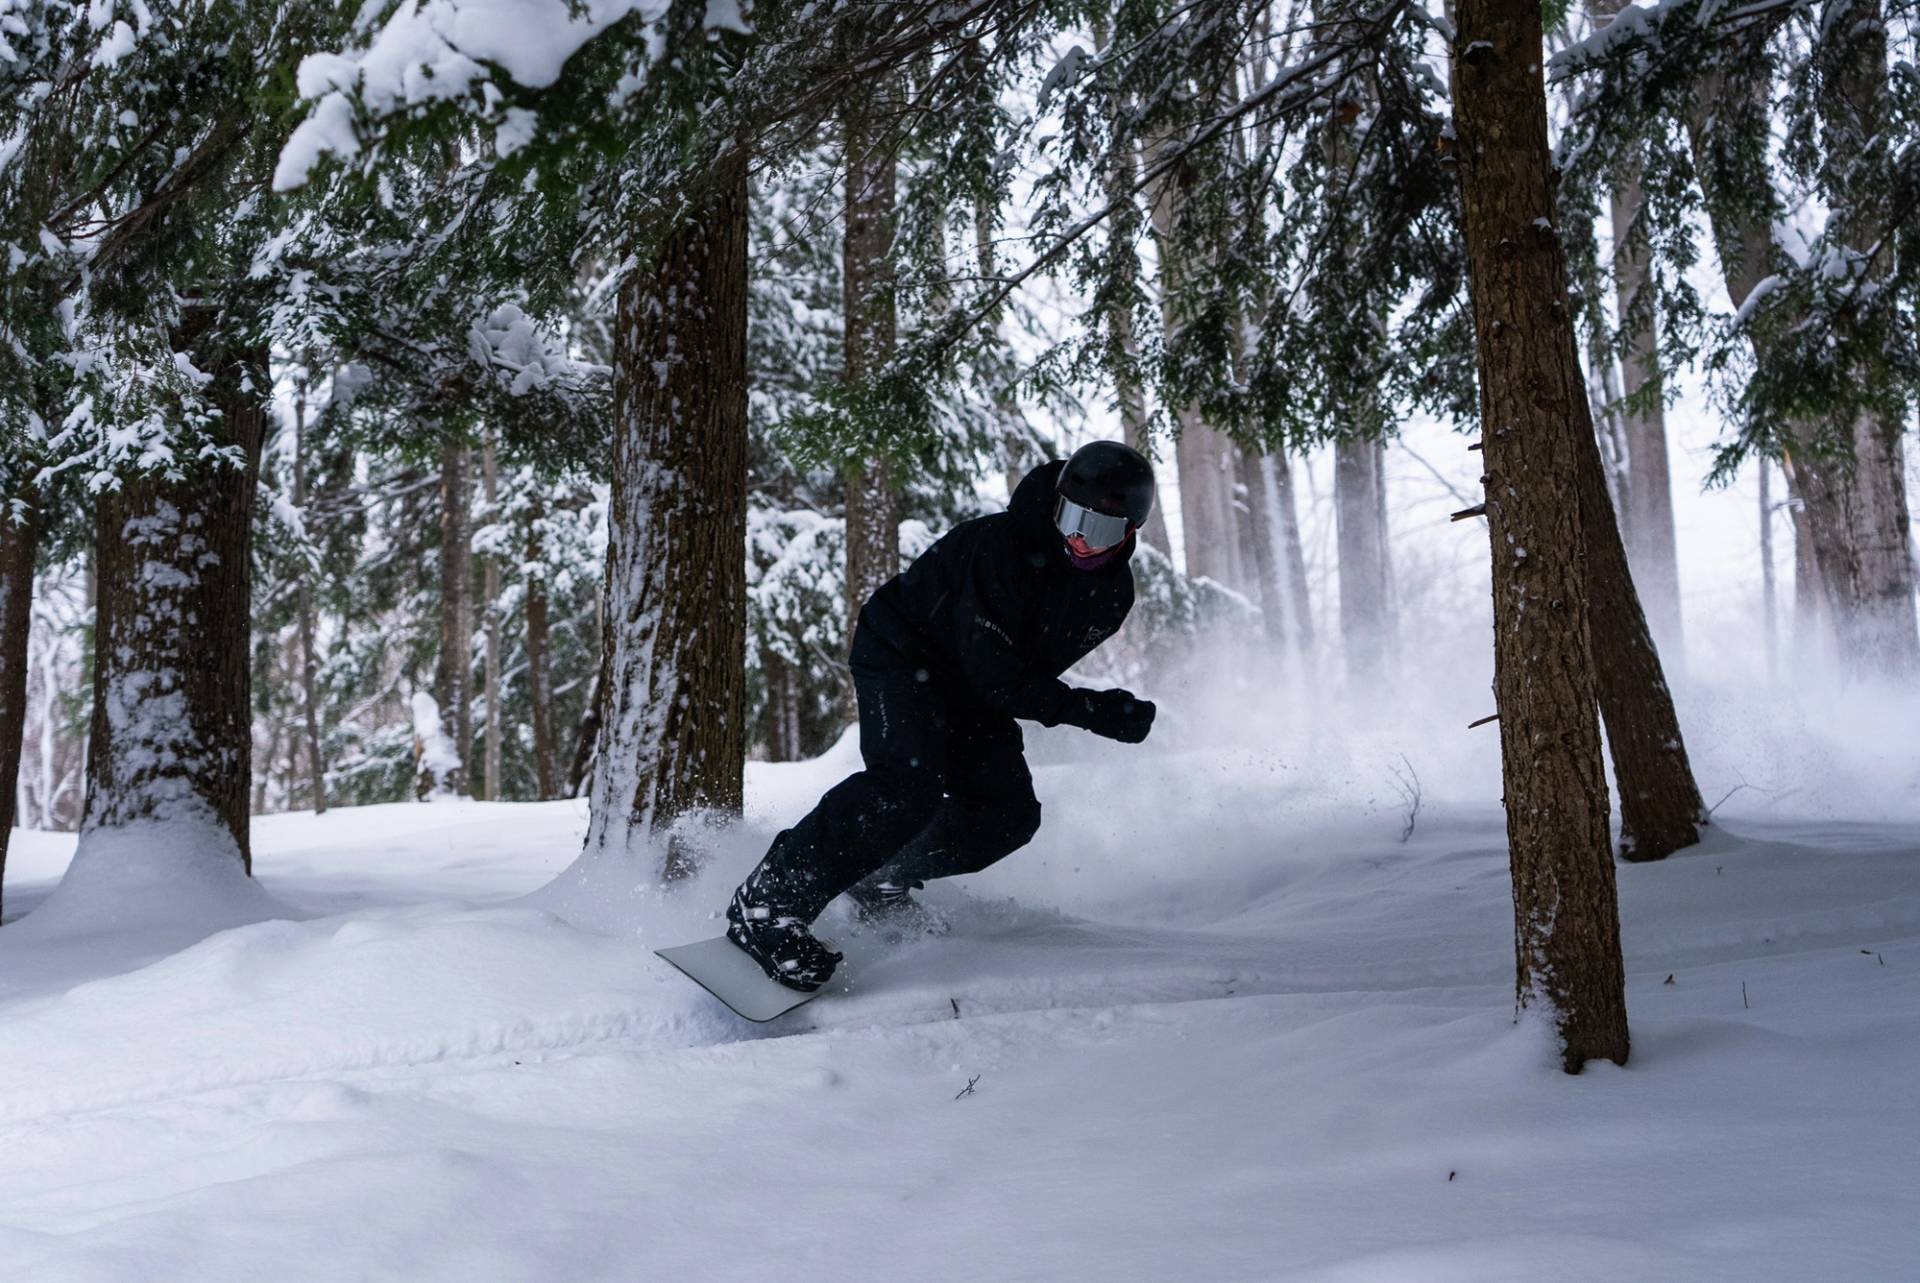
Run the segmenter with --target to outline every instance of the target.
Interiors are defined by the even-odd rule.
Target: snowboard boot
[[[911,934],[924,935],[943,934],[947,928],[946,922],[912,896],[911,892],[924,886],[919,880],[892,881],[871,878],[850,889],[847,894],[853,905],[855,920],[864,927],[879,929],[890,943],[896,943]]]
[[[750,893],[754,878],[737,890],[726,912],[729,939],[756,961],[770,978],[797,991],[812,992],[826,983],[843,956],[813,935],[805,919],[783,911],[779,906],[759,900]]]

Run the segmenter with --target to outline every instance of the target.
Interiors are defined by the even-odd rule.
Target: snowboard
[[[756,962],[723,934],[710,939],[654,951],[744,1019],[756,1022],[767,1022],[810,1001],[819,991],[807,992],[785,986],[767,976]]]

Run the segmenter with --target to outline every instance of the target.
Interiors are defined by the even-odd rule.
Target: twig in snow
[[[974,1094],[975,1086],[982,1075],[975,1075],[969,1079],[966,1085],[960,1092],[956,1094],[955,1100]]]
[[[1713,806],[1706,809],[1704,818],[1710,821],[1714,813],[1728,800],[1738,792],[1749,789],[1770,795],[1781,792],[1776,788],[1768,788],[1750,784],[1742,776],[1739,783],[1729,790]]]
[[[1407,809],[1404,827],[1399,840],[1404,844],[1409,840],[1415,830],[1422,801],[1422,788],[1416,773],[1403,753],[1400,759],[1405,768],[1404,774],[1399,767],[1390,766],[1389,771],[1395,788],[1400,794]]]
[[[1743,979],[1742,984],[1743,1009],[1750,1009],[1750,1004],[1748,1000],[1748,996],[1746,983]]]
[[[1714,804],[1705,811],[1706,817],[1710,819],[1716,810],[1738,792],[1751,787],[1744,781],[1729,790]]]
[[[1866,949],[1861,949],[1860,954],[1875,957],[1881,966],[1885,966],[1884,957],[1878,952]]]
[[[950,997],[950,1003],[952,1007],[954,1018],[959,1020],[961,1013],[956,998]]]

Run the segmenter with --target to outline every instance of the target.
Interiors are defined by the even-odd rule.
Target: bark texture
[[[531,714],[534,764],[537,794],[542,801],[558,797],[554,766],[554,750],[550,644],[549,602],[541,560],[540,522],[544,512],[536,501],[529,513],[526,537],[526,562],[530,569],[526,592],[526,642],[528,665],[528,691]]]
[[[1277,652],[1288,644],[1290,603],[1286,595],[1285,570],[1277,555],[1278,543],[1273,506],[1268,500],[1266,475],[1262,458],[1242,453],[1239,459],[1239,483],[1245,495],[1249,550],[1256,588],[1255,599],[1261,610],[1262,634],[1268,646]]]
[[[576,732],[573,752],[567,776],[567,797],[585,796],[595,767],[603,718],[603,708],[606,686],[606,663],[604,655],[602,666],[596,678],[594,689]],[[603,643],[603,651],[611,653],[611,640]]]
[[[499,556],[489,554],[484,557],[482,610],[484,614],[484,699],[486,712],[483,758],[483,796],[490,801],[500,801],[502,773],[502,711],[501,666],[502,638],[498,607],[501,588]],[[497,456],[493,442],[487,442],[482,455],[483,494],[486,505],[486,519],[490,524],[497,520],[498,486]]]
[[[1341,630],[1351,682],[1372,686],[1385,678],[1391,652],[1392,624],[1390,555],[1385,514],[1384,446],[1380,439],[1343,440],[1335,445],[1335,493]]]
[[[35,564],[43,520],[33,493],[15,495],[0,492],[0,892],[4,891],[4,873],[10,833],[13,827],[26,717],[30,625]]]
[[[443,719],[443,726],[459,758],[459,766],[446,771],[437,786],[459,796],[470,792],[469,775],[472,760],[471,681],[472,632],[469,456],[465,446],[450,444],[443,447],[441,478],[441,542],[439,554],[440,596],[440,644],[433,691]]]
[[[1823,661],[1823,650],[1831,631],[1826,624],[1829,595],[1822,580],[1808,513],[1791,452],[1786,452],[1781,459],[1783,477],[1788,487],[1790,524],[1794,535],[1794,644],[1796,664],[1810,666]]]
[[[1762,615],[1767,677],[1772,682],[1779,678],[1776,574],[1774,560],[1773,533],[1773,503],[1771,493],[1771,464],[1764,458],[1759,460],[1758,477],[1759,542],[1762,577]]]
[[[1628,400],[1622,412],[1626,451],[1626,499],[1621,523],[1630,566],[1654,636],[1663,651],[1676,660],[1682,651],[1682,622],[1676,539],[1649,247],[1638,223],[1644,201],[1639,164],[1628,165],[1612,191],[1616,284],[1626,347],[1622,359],[1623,391]]]
[[[311,588],[307,576],[303,575],[296,591],[296,607],[301,648],[301,680],[306,751],[311,798],[316,815],[326,811],[325,770],[320,721],[318,667],[315,636],[316,630]],[[293,467],[294,501],[296,508],[304,512],[307,499],[305,436],[307,408],[307,385],[303,379],[298,388],[295,403]]]
[[[1569,1073],[1595,1057],[1625,1063],[1629,1050],[1617,906],[1588,623],[1587,505],[1579,501],[1582,444],[1594,451],[1571,321],[1564,253],[1553,225],[1540,9],[1532,0],[1461,0],[1452,72],[1481,394],[1488,520],[1492,542],[1495,666],[1515,909],[1518,1004],[1552,1019]]]
[[[693,810],[737,813],[741,807],[746,738],[745,695],[747,380],[746,357],[748,197],[743,163],[718,180],[710,196],[666,230],[650,265],[630,273],[620,286],[614,360],[615,423],[603,693],[587,849],[622,854]],[[679,873],[669,850],[667,876]]]
[[[150,821],[212,824],[230,833],[243,866],[250,870],[248,823],[251,775],[250,628],[250,546],[252,509],[267,415],[258,390],[270,386],[265,349],[213,355],[195,353],[196,364],[216,374],[209,391],[223,411],[217,432],[240,460],[195,458],[177,481],[141,476],[101,495],[96,510],[98,593],[95,627],[94,694],[84,832]]]
[[[1310,662],[1314,651],[1315,633],[1291,465],[1285,452],[1275,452],[1265,457],[1263,462],[1279,538],[1277,562],[1285,577],[1285,597],[1290,602],[1289,623],[1294,643],[1301,655]]]
[[[1233,484],[1238,471],[1235,447],[1226,436],[1206,423],[1196,407],[1186,406],[1176,413],[1179,430],[1175,451],[1180,497],[1186,574],[1206,578],[1245,594],[1252,586],[1253,576],[1243,562],[1241,534],[1234,503]]]
[[[1641,607],[1606,481],[1585,398],[1574,410],[1582,435],[1577,452],[1579,497],[1585,529],[1591,649],[1598,696],[1619,795],[1622,858],[1637,862],[1657,860],[1697,842],[1705,813],[1656,643]]]
[[[1132,195],[1136,182],[1135,155],[1131,148],[1116,149],[1108,178],[1107,197],[1118,211],[1108,223],[1108,255],[1113,268],[1115,294],[1102,313],[1109,350],[1108,366],[1115,372],[1115,390],[1125,443],[1149,459],[1156,459],[1144,389],[1134,376],[1140,357],[1132,305],[1138,286],[1139,262],[1135,250],[1140,220]],[[1171,557],[1172,547],[1163,504],[1158,496],[1139,537]],[[1092,26],[1097,51],[1104,53],[1111,43],[1111,23],[1097,15]],[[1110,105],[1116,116],[1126,105],[1118,100]]]
[[[1175,409],[1177,432],[1174,451],[1181,510],[1184,569],[1189,576],[1204,577],[1251,596],[1257,595],[1252,568],[1247,563],[1234,501],[1237,450],[1229,438],[1206,423],[1197,406],[1188,403]],[[1162,177],[1149,190],[1150,219],[1160,256],[1160,304],[1163,330],[1170,339],[1178,334],[1186,322],[1177,309],[1182,277],[1189,267],[1181,262],[1178,239],[1182,200],[1176,184]]]
[[[874,372],[892,354],[897,334],[890,259],[894,229],[897,165],[893,146],[867,129],[865,111],[846,113],[845,231],[843,248],[844,380],[854,386]],[[899,528],[903,504],[891,461],[874,456],[845,471],[848,638],[850,643],[855,619],[870,595],[900,571]]]
[[[797,688],[791,665],[779,654],[770,650],[763,655],[762,666],[766,688],[768,726],[766,740],[769,759],[777,762],[796,761],[803,756],[801,748]]]

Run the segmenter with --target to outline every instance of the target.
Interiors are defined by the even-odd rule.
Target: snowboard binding
[[[778,906],[748,898],[751,881],[736,891],[725,913],[729,924],[726,937],[756,962],[771,980],[801,992],[813,992],[826,983],[844,956],[814,935],[805,919],[782,911]]]
[[[861,927],[880,930],[888,943],[898,943],[911,935],[941,935],[948,930],[947,922],[910,893],[925,886],[920,880],[892,880],[869,879],[849,889],[847,895],[852,904],[854,918]]]

